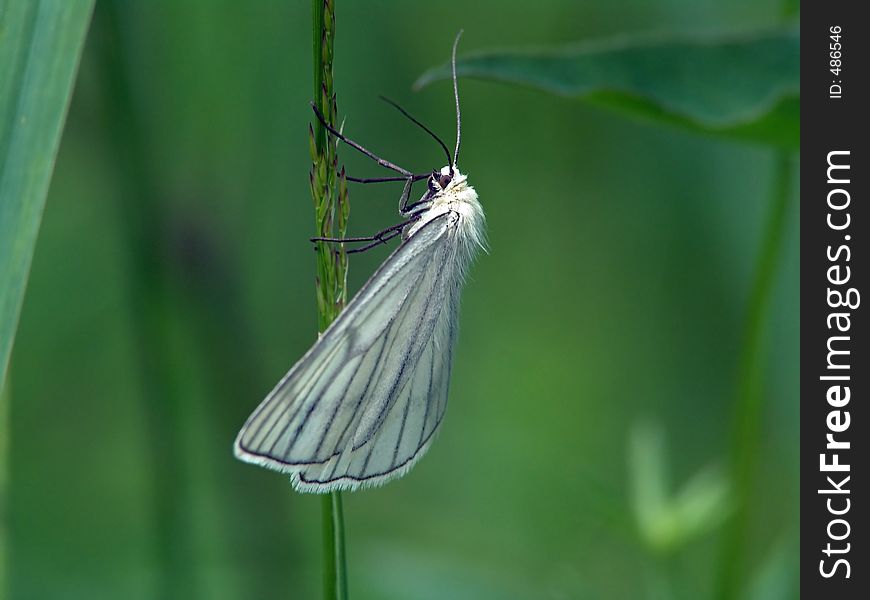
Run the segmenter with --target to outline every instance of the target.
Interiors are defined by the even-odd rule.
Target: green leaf
[[[466,57],[457,62],[457,76],[517,84],[633,114],[664,123],[707,133],[756,141],[788,148],[799,148],[799,56],[799,32],[788,29],[723,38],[659,36],[652,38],[625,37],[558,48],[523,52],[514,51],[492,52]],[[416,89],[450,76],[450,65],[442,65],[423,74],[415,84]]]
[[[0,390],[4,380],[56,153],[88,24],[93,8],[93,0],[9,0],[0,7],[0,140]]]

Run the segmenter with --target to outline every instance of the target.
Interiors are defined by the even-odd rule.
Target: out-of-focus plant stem
[[[744,553],[748,531],[749,504],[753,491],[753,484],[760,442],[759,438],[763,413],[763,373],[764,339],[769,319],[771,298],[780,257],[793,180],[793,159],[787,152],[777,154],[769,216],[763,237],[745,325],[744,344],[740,363],[736,404],[736,417],[732,429],[730,474],[734,493],[735,509],[729,526],[725,530],[719,560],[716,600],[732,600],[739,597],[746,585]],[[799,15],[800,5],[798,0],[785,0],[781,9],[782,19],[789,20]]]
[[[227,447],[226,425],[232,413],[219,404],[226,399],[236,402],[250,393],[250,383],[262,380],[245,319],[238,309],[238,288],[219,243],[202,224],[174,207],[172,191],[160,179],[143,122],[143,100],[139,92],[131,34],[135,34],[129,3],[119,0],[106,1],[98,5],[94,36],[102,66],[103,81],[106,89],[105,112],[109,141],[124,190],[119,205],[129,266],[127,271],[133,329],[143,389],[141,412],[145,421],[151,495],[152,538],[157,596],[165,598],[196,598],[207,594],[209,584],[220,586],[227,596],[266,597],[275,584],[254,572],[228,570],[207,583],[195,558],[205,548],[224,557],[237,552],[238,545],[257,544],[257,520],[238,520],[236,507],[248,505],[255,496],[262,514],[273,514],[281,508],[268,496],[254,493],[255,482],[240,483],[240,471],[231,467],[223,454],[200,455],[194,462],[190,439],[200,434],[213,443],[210,447]],[[194,508],[202,495],[210,492],[223,516],[221,527],[211,531],[196,527]],[[195,339],[194,354],[179,362],[176,350],[178,337]],[[196,392],[200,388],[209,399],[210,405],[197,413]]]
[[[349,206],[344,171],[338,172],[337,161],[337,142],[328,136],[322,123],[315,119],[310,134],[312,165],[310,177],[311,190],[315,211],[316,235],[324,237],[345,237]],[[329,123],[334,126],[337,112],[333,80],[333,66],[335,23],[334,0],[313,0],[313,50],[314,102],[320,112]],[[347,256],[343,244],[318,243],[317,248],[316,289],[319,331],[323,332],[342,310],[346,300]],[[323,496],[324,595],[327,600],[347,599],[347,584],[342,499],[339,491]]]
[[[791,156],[783,153],[777,156],[773,181],[773,189],[768,218],[764,231],[749,302],[743,339],[743,347],[739,365],[738,384],[731,443],[730,470],[735,502],[735,509],[724,535],[720,558],[717,600],[732,600],[739,597],[745,584],[745,553],[748,531],[749,504],[754,495],[754,480],[759,452],[761,424],[764,406],[764,360],[772,296],[782,248],[782,241],[791,196],[793,162]]]
[[[185,455],[178,373],[167,349],[169,345],[170,284],[168,280],[164,220],[158,201],[160,192],[148,165],[144,136],[125,60],[123,6],[116,2],[103,2],[96,13],[103,75],[107,93],[106,118],[126,200],[119,203],[131,267],[128,280],[132,320],[144,390],[142,412],[146,419],[153,515],[153,551],[157,564],[157,591],[159,596],[169,598],[196,597],[191,565],[192,547],[190,525],[185,512],[189,491],[187,479],[178,459]]]

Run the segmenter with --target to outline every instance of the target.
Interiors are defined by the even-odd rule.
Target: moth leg
[[[349,176],[345,176],[345,179],[350,182],[360,183],[364,184],[375,183],[390,182],[407,181],[409,177],[394,177],[372,178],[358,178]],[[417,181],[428,178],[429,174],[416,174],[411,178],[415,181]]]
[[[428,199],[428,194],[419,201],[412,204],[409,204],[411,189],[415,179],[409,179],[407,179],[399,203],[399,211],[403,216],[414,215],[418,215],[427,209],[431,206],[431,200]]]
[[[371,243],[361,247],[349,250],[346,250],[347,254],[359,253],[364,252],[377,246],[381,244],[385,244],[392,239],[400,235],[402,230],[397,230]]]
[[[348,243],[355,242],[374,242],[363,247],[346,251],[349,253],[356,253],[364,251],[386,242],[401,234],[402,229],[406,226],[418,220],[420,215],[415,215],[397,224],[380,231],[371,236],[341,238],[321,237],[310,238],[312,242]]]

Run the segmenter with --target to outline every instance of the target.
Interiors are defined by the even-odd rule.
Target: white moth
[[[406,221],[369,238],[352,238],[377,244],[401,233],[401,244],[384,262],[308,352],[287,373],[244,424],[235,441],[234,452],[238,459],[289,474],[295,490],[319,493],[378,485],[402,476],[425,454],[439,429],[446,409],[460,295],[465,275],[478,249],[484,249],[484,215],[476,193],[457,167],[461,125],[455,63],[457,36],[452,55],[454,97],[456,102],[457,136],[454,153],[447,166],[426,175],[415,175],[377,157],[329,126],[330,133],[384,165],[404,175],[400,178],[382,178],[406,180],[400,210]],[[408,205],[412,182],[426,178],[428,191],[415,203]]]

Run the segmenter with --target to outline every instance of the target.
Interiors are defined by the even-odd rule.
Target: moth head
[[[454,179],[456,172],[450,165],[443,167],[440,171],[436,170],[433,170],[428,179],[428,188],[430,195],[434,195],[446,189]]]

